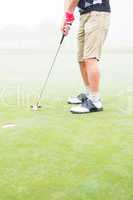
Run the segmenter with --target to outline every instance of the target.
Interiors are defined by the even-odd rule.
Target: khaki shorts
[[[100,59],[101,55],[102,47],[106,38],[109,29],[110,21],[110,13],[105,12],[101,12],[93,11],[90,13],[84,14],[80,16],[80,25],[78,35],[78,61],[81,62],[86,59],[91,58],[95,58],[98,60]]]

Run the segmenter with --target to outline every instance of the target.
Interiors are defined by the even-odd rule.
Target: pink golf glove
[[[65,19],[67,24],[72,24],[74,20],[74,16],[73,13],[67,12],[65,14]]]
[[[64,35],[68,35],[69,29],[70,31],[70,26],[71,26],[75,18],[74,17],[73,13],[67,12],[65,14],[65,18],[63,26],[63,31]]]

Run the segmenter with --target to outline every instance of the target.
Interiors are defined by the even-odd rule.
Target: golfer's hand
[[[61,30],[65,36],[67,36],[69,32],[71,26],[74,20],[74,16],[73,13],[66,12],[65,15],[65,17],[62,24],[61,29]]]
[[[61,30],[64,35],[67,36],[69,32],[71,25],[70,24],[66,24],[66,22],[64,21],[61,26]]]

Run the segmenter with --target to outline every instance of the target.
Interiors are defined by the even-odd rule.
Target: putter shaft
[[[49,79],[51,73],[54,65],[57,57],[59,53],[60,49],[65,37],[65,35],[63,34],[58,48],[57,49],[55,56],[52,62],[51,66],[49,70],[46,78],[43,84],[42,88],[40,92],[40,94],[38,98],[37,104],[35,105],[39,106],[40,104],[40,102],[44,93],[45,90]]]

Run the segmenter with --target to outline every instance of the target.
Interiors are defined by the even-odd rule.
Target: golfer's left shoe
[[[80,106],[76,106],[71,108],[70,112],[72,112],[74,114],[83,114],[92,112],[96,112],[103,111],[103,108],[102,103],[100,98],[92,99],[93,98],[89,98],[83,102],[82,103]]]

